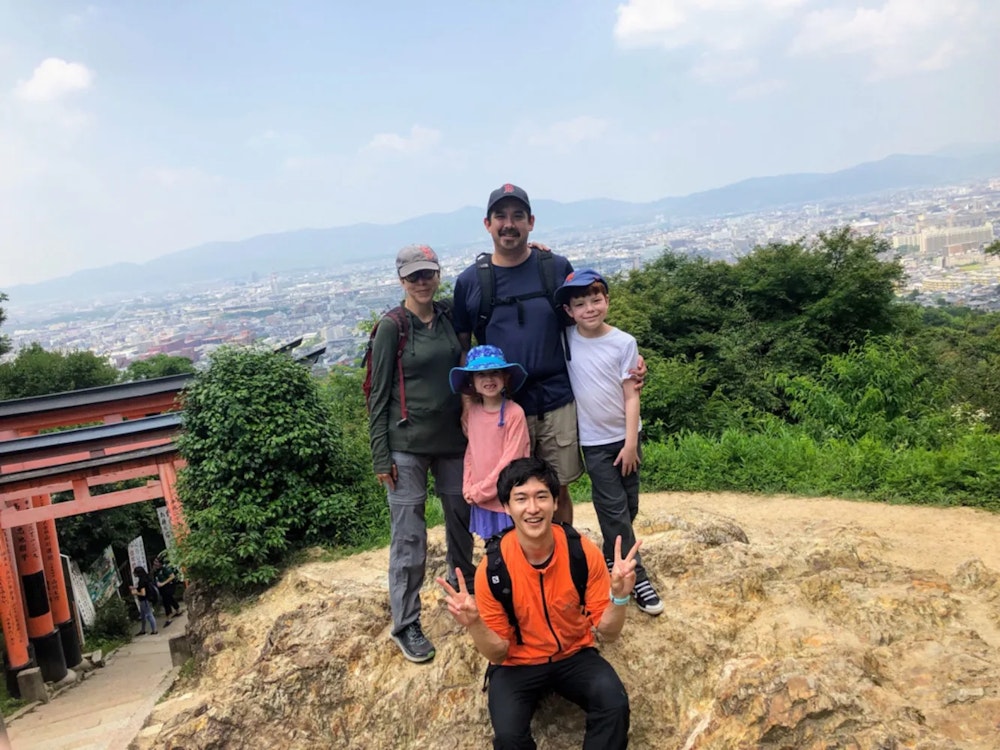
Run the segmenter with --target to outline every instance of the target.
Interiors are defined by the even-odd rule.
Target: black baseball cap
[[[519,187],[510,183],[507,183],[492,191],[489,197],[486,213],[487,218],[488,218],[495,204],[506,198],[515,198],[524,204],[530,216],[531,208],[529,198],[527,192]]]

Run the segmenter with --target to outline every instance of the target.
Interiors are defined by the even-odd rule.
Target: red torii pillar
[[[15,557],[23,588],[28,638],[34,647],[36,660],[45,681],[58,681],[63,679],[68,672],[59,632],[55,627],[50,607],[41,551],[36,525],[32,523],[12,528]],[[25,498],[13,502],[20,509],[30,508],[30,502]]]
[[[53,518],[35,523],[40,547],[49,603],[55,627],[59,630],[66,666],[71,668],[77,666],[82,660],[82,651],[78,633],[72,614],[68,592],[60,556],[56,526]],[[51,495],[45,494],[32,497],[32,503],[35,508],[51,505]]]
[[[16,673],[35,666],[32,648],[28,639],[19,581],[6,530],[0,529],[0,620],[5,638],[8,680],[14,682],[7,687],[16,686]]]

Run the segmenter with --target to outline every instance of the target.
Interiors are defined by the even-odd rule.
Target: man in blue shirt
[[[533,453],[554,466],[560,484],[556,520],[572,523],[572,507],[567,486],[583,473],[578,440],[576,408],[566,366],[563,338],[565,322],[557,313],[545,288],[540,254],[547,251],[530,247],[527,241],[535,221],[527,193],[521,188],[508,183],[493,191],[489,196],[484,225],[493,240],[493,251],[490,259],[495,288],[494,303],[488,320],[480,320],[480,303],[483,293],[476,264],[464,270],[456,280],[454,300],[454,327],[461,343],[468,350],[473,332],[479,344],[489,344],[501,348],[508,360],[522,363],[528,374],[527,382],[513,397],[523,408],[527,417]],[[574,269],[565,257],[553,254],[550,261],[556,289]]]

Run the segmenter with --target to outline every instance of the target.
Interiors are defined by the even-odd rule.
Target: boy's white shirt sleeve
[[[638,351],[636,339],[629,334],[625,334],[628,343],[622,349],[622,354],[620,370],[620,377],[623,382],[631,378],[630,370],[636,368],[638,364]]]

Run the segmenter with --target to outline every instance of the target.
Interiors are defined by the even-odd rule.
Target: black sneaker
[[[635,583],[632,594],[639,609],[647,614],[655,616],[663,612],[664,605],[654,588],[649,580],[644,580]]]
[[[423,633],[419,622],[414,622],[407,626],[399,633],[391,636],[401,650],[405,658],[412,662],[420,663],[432,660],[435,655],[435,648]]]

